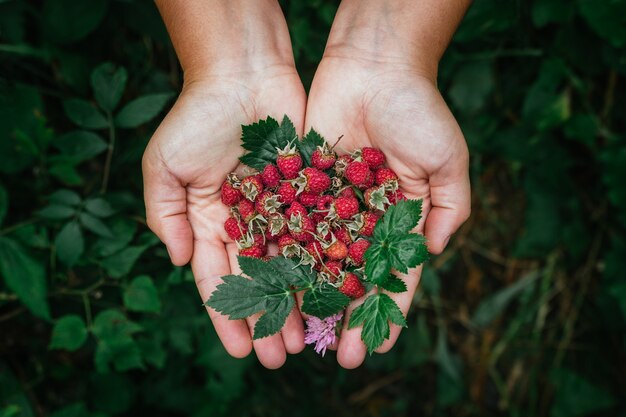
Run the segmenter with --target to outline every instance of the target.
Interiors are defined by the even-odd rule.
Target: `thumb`
[[[468,158],[466,154],[460,163],[452,163],[429,178],[431,207],[425,222],[425,235],[427,239],[429,251],[434,254],[440,254],[445,248],[451,236],[469,217],[471,210],[471,195],[468,168]]]
[[[166,246],[173,265],[182,266],[190,261],[193,251],[193,233],[187,217],[187,206],[186,189],[174,175],[170,172],[162,161],[154,156],[152,148],[148,147],[144,156],[142,164],[144,183],[144,196],[146,207],[147,224]]]

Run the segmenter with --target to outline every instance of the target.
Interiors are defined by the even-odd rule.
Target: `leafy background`
[[[626,0],[547,0],[523,1],[475,0],[441,64],[439,85],[465,132],[472,156],[473,214],[443,255],[430,260],[408,319],[409,325],[391,354],[370,356],[361,368],[349,372],[338,367],[332,353],[321,359],[310,348],[273,373],[260,367],[252,357],[234,361],[224,352],[199,301],[189,269],[172,267],[163,248],[145,226],[139,161],[149,137],[180,88],[181,78],[175,55],[154,5],[149,0],[32,1],[2,0],[0,10],[0,416],[198,416],[203,415],[276,416],[339,415],[400,416],[405,415],[626,416],[626,136],[623,116],[626,111]],[[337,5],[335,1],[284,2],[299,70],[309,85]]]

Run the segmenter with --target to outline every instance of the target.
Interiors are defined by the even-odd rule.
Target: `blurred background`
[[[190,269],[171,266],[164,248],[145,226],[140,161],[144,147],[181,87],[181,71],[155,5],[147,0],[34,1],[0,0],[0,416],[311,416],[316,415],[351,416],[626,416],[626,28],[626,0],[475,0],[441,63],[439,86],[466,134],[472,158],[473,214],[444,253],[428,262],[405,330],[391,353],[371,356],[357,371],[341,370],[332,352],[321,358],[308,348],[277,371],[265,371],[252,356],[243,360],[230,359],[218,341],[196,291]],[[337,1],[282,2],[290,29],[299,72],[309,87],[337,6]]]

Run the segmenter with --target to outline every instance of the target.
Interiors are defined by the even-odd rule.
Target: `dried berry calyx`
[[[425,260],[427,255],[424,237],[412,232],[420,218],[421,201],[406,200],[401,190],[401,180],[393,170],[385,165],[386,158],[381,150],[369,147],[354,150],[349,154],[337,155],[332,147],[313,130],[300,141],[287,117],[279,124],[271,118],[243,127],[242,145],[248,152],[239,159],[252,168],[251,174],[242,178],[234,174],[229,175],[221,188],[221,199],[233,212],[224,225],[226,235],[238,244],[240,268],[247,277],[227,276],[205,304],[232,318],[240,318],[263,312],[255,328],[254,338],[264,337],[279,331],[293,305],[284,295],[304,290],[302,310],[320,323],[338,316],[351,300],[365,296],[366,290],[379,289],[356,308],[348,326],[363,325],[362,337],[370,353],[382,344],[390,322],[403,325],[404,318],[394,301],[380,292],[388,287],[401,291],[406,288],[402,280],[391,273],[392,269],[405,273]],[[253,295],[249,303],[242,307],[239,295],[243,292]],[[268,245],[278,245],[277,256],[267,257]],[[373,332],[372,326],[384,326]]]

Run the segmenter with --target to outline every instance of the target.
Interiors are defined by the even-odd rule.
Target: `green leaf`
[[[113,278],[120,278],[128,274],[141,255],[149,246],[145,245],[135,246],[128,247],[106,258],[102,261],[102,265],[108,274]]]
[[[92,247],[92,252],[98,257],[108,257],[125,248],[130,244],[137,230],[137,223],[134,221],[129,219],[116,217],[111,219],[109,222],[110,228],[114,236],[111,238],[99,238]]]
[[[75,192],[70,190],[63,189],[56,191],[48,197],[50,203],[57,204],[67,205],[71,206],[75,206],[79,205],[82,201],[81,197]]]
[[[161,311],[161,304],[157,290],[151,278],[146,275],[141,275],[133,279],[130,284],[125,290],[123,296],[124,304],[127,309],[131,311],[157,313]]]
[[[80,175],[76,169],[73,162],[64,161],[62,162],[54,163],[49,169],[49,173],[59,180],[65,184],[70,186],[74,186],[81,185],[83,181]]]
[[[305,166],[311,166],[311,156],[318,146],[322,146],[325,142],[323,138],[312,128],[304,137],[301,141],[297,142],[298,147],[303,159]]]
[[[336,288],[328,283],[324,283],[320,285],[313,285],[309,290],[304,293],[303,297],[302,312],[322,319],[338,313],[346,308],[351,299]]]
[[[0,226],[1,226],[3,222],[9,207],[8,194],[5,189],[0,183]]]
[[[82,254],[84,250],[84,242],[82,232],[77,221],[73,220],[65,224],[56,237],[55,241],[55,245],[58,258],[66,265],[71,267],[75,264]]]
[[[57,43],[70,43],[82,39],[96,29],[104,17],[108,7],[108,1],[104,0],[91,0],[85,3],[81,2],[77,3],[72,0],[45,0],[41,15],[43,18],[43,27],[45,38]]]
[[[15,293],[24,304],[36,316],[47,320],[51,319],[47,300],[47,284],[45,272],[43,265],[36,260],[30,257],[20,244],[10,239],[4,237],[0,237],[0,274],[4,280],[8,288]]]
[[[65,205],[51,204],[38,211],[37,214],[39,216],[48,219],[63,219],[71,217],[76,214],[76,208]]]
[[[391,261],[388,247],[383,246],[380,242],[374,240],[363,256],[366,260],[365,267],[365,273],[367,280],[377,285],[384,286],[386,281],[387,281],[391,271]]]
[[[472,323],[479,328],[483,328],[487,326],[497,318],[512,301],[526,289],[529,285],[533,285],[538,275],[535,271],[521,278],[513,284],[498,291],[481,301],[473,315],[472,319]]]
[[[115,211],[111,206],[105,199],[101,198],[90,198],[85,203],[85,207],[87,211],[94,215],[98,217],[107,217],[112,215]]]
[[[98,135],[90,131],[76,130],[65,134],[56,139],[53,143],[54,146],[61,151],[64,155],[69,157],[78,163],[92,158],[106,150],[108,146],[106,142]]]
[[[108,123],[106,117],[91,103],[85,100],[79,99],[70,99],[63,102],[63,106],[66,114],[72,122],[83,128],[94,129],[102,129],[108,127]]]
[[[264,312],[255,326],[254,339],[262,338],[277,333],[283,326],[288,315],[295,304],[290,285],[294,283],[298,285],[305,284],[311,286],[315,278],[314,274],[299,266],[293,260],[280,257],[273,258],[268,262],[259,259],[248,257],[238,257],[242,272],[249,275],[252,279],[236,275],[229,275],[222,277],[224,282],[219,285],[205,304],[232,319],[242,319],[259,312]]]
[[[387,236],[394,235],[399,235],[409,233],[412,229],[416,227],[421,217],[422,199],[418,200],[404,200],[398,201],[395,205],[391,205],[376,225],[374,232],[374,236],[380,240],[384,240]]]
[[[88,230],[103,237],[112,239],[113,235],[111,231],[102,221],[95,217],[87,213],[82,212],[79,216],[80,223]]]
[[[88,333],[84,321],[80,316],[74,315],[67,315],[58,320],[55,324],[52,333],[51,341],[49,345],[49,349],[62,349],[70,351],[74,351],[78,349],[83,345],[87,338]]]
[[[95,68],[91,75],[91,83],[96,100],[101,108],[108,112],[113,112],[122,96],[126,85],[127,77],[126,69],[123,67],[116,68],[114,64],[107,62]]]
[[[397,293],[407,292],[407,287],[404,281],[400,278],[393,274],[390,275],[380,286],[384,289],[390,292]]]
[[[616,401],[608,389],[593,384],[585,378],[570,370],[566,369],[555,369],[550,374],[550,382],[556,387],[554,401],[550,413],[550,417],[569,417],[584,416],[606,410],[615,405]]]
[[[242,163],[256,169],[261,170],[269,163],[275,163],[279,149],[285,148],[289,143],[294,142],[295,147],[297,139],[295,128],[289,118],[286,115],[279,126],[277,121],[269,117],[256,123],[242,126],[242,147],[249,152],[239,158]]]
[[[349,330],[363,324],[361,338],[365,344],[370,354],[382,344],[384,340],[389,338],[390,330],[389,321],[400,326],[406,327],[406,321],[402,313],[394,300],[384,293],[372,294],[360,305],[352,312],[348,326]]]
[[[604,1],[600,2],[592,0],[578,0],[578,4],[581,14],[597,34],[611,43],[616,48],[620,48],[626,45],[626,3],[623,1]]]
[[[123,371],[136,368],[143,368],[143,363],[141,357],[139,348],[132,337],[133,334],[142,330],[140,326],[129,320],[120,312],[116,310],[105,310],[96,316],[92,329],[94,335],[98,341],[95,359],[98,371],[103,372],[108,371],[111,362],[117,371]]]
[[[122,128],[135,128],[151,120],[161,112],[173,96],[171,93],[159,93],[142,96],[126,104],[115,117],[115,125]]]
[[[407,273],[409,268],[416,267],[428,259],[428,252],[425,242],[427,241],[423,235],[413,234],[406,234],[408,235],[390,236],[388,243],[388,251],[392,267],[403,273]]]

